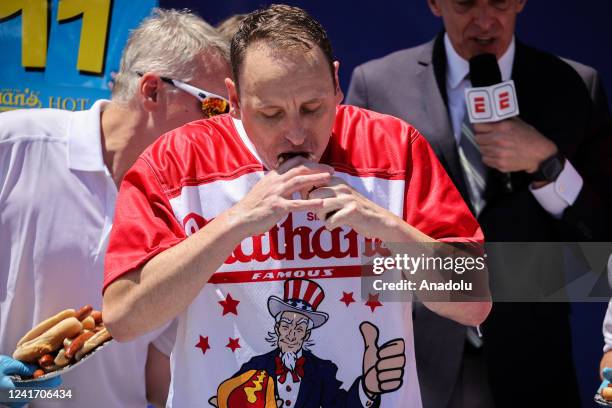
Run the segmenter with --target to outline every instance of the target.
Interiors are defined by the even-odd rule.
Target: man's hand
[[[385,229],[390,225],[389,221],[396,217],[387,210],[377,205],[357,192],[338,177],[332,177],[330,181],[326,186],[320,187],[310,192],[308,196],[311,199],[323,199],[323,206],[315,212],[318,218],[325,221],[325,225],[328,230],[332,230],[338,227],[345,226],[350,227],[362,235],[369,238],[381,238]]]
[[[360,330],[363,337],[365,349],[363,359],[363,379],[366,392],[370,394],[369,398],[375,398],[377,394],[385,393],[395,391],[402,386],[405,362],[405,349],[404,340],[400,338],[389,341],[381,346],[378,346],[378,328],[369,322],[363,322],[360,326]]]
[[[518,118],[513,118],[494,123],[486,123],[474,124],[475,140],[479,146],[482,154],[483,163],[502,172],[508,172],[525,171],[529,173],[535,172],[543,161],[557,153],[557,146],[549,139],[538,132],[535,128]]]
[[[62,381],[60,375],[51,379],[43,381],[38,381],[21,385],[15,385],[10,377],[12,375],[27,376],[31,376],[37,367],[30,364],[25,364],[8,356],[0,355],[0,389],[23,388],[31,387],[40,388],[54,388],[60,386]],[[5,401],[0,401],[0,403],[7,403],[8,406],[12,408],[22,407],[27,402],[14,402],[8,403]]]
[[[10,376],[14,375],[25,376],[31,376],[37,367],[30,364],[26,364],[5,355],[0,355],[0,389],[15,388],[16,386],[13,382]],[[61,377],[58,376],[51,379],[43,381],[38,381],[34,383],[29,383],[38,388],[54,388],[61,385]]]
[[[35,370],[34,366],[29,364],[25,364],[8,356],[0,355],[0,389],[16,388],[10,376],[12,375],[27,376],[31,376]]]
[[[261,180],[252,189],[232,210],[233,216],[241,220],[245,225],[248,236],[267,232],[271,228],[284,216],[291,212],[298,211],[316,211],[322,208],[323,200],[316,198],[304,199],[305,192],[328,184],[331,179],[334,169],[330,166],[313,162],[301,157],[295,157],[283,163],[278,169],[271,171]],[[291,199],[292,194],[298,192],[302,193],[303,199]]]

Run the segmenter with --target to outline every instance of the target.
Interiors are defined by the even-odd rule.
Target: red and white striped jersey
[[[172,357],[172,384],[168,405],[180,407],[200,405],[215,395],[220,384],[231,377],[251,358],[274,350],[275,345],[269,334],[274,332],[275,314],[280,310],[301,309],[314,321],[308,348],[317,357],[331,361],[338,367],[337,376],[346,390],[362,373],[363,342],[359,329],[360,322],[370,321],[380,329],[380,343],[399,337],[405,339],[407,359],[403,385],[399,390],[382,396],[382,407],[421,407],[415,363],[410,302],[380,302],[377,293],[361,293],[361,256],[384,251],[380,243],[366,239],[348,227],[328,231],[313,213],[290,213],[265,234],[246,238],[235,249],[179,319],[176,342]],[[191,235],[244,197],[266,172],[240,121],[225,115],[208,120],[190,123],[163,136],[145,152],[126,175],[120,190],[105,268],[105,286]],[[329,143],[321,161],[334,167],[336,174],[361,194],[397,215],[427,235],[443,241],[483,241],[481,230],[427,143],[417,130],[399,119],[350,106],[339,106]],[[289,289],[284,283],[289,279],[303,280],[303,285],[292,281]],[[310,406],[302,395],[302,406]],[[288,299],[288,290],[296,296]]]

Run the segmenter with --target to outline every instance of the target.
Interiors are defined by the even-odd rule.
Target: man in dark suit
[[[523,10],[526,0],[427,0],[432,12],[443,19],[446,31],[428,43],[369,62],[355,69],[346,102],[402,118],[418,128],[431,144],[441,162],[478,219],[489,242],[534,242],[610,240],[610,189],[605,186],[612,177],[610,131],[604,127],[608,106],[596,72],[592,68],[533,49],[513,39],[516,17]],[[568,303],[497,303],[483,327],[484,345],[463,326],[416,306],[414,323],[417,366],[424,407],[546,406],[553,397],[564,406],[580,406],[572,358]],[[471,130],[485,173],[485,186],[478,197],[469,187],[473,177],[460,153],[465,139],[463,90],[470,85],[468,59],[483,53],[495,54],[504,80],[514,79],[521,117],[495,123],[474,125]],[[535,252],[511,260],[514,272],[523,276],[518,285],[511,275],[499,273],[490,266],[494,300],[497,288],[515,288],[517,299],[533,299],[552,287],[563,286],[563,262],[561,258],[540,259]],[[552,267],[559,273],[554,276],[546,275],[540,270]],[[510,173],[511,189],[507,188],[503,173]],[[504,300],[512,300],[512,292]]]

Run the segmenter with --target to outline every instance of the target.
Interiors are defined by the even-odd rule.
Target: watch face
[[[559,175],[563,168],[563,164],[561,159],[557,155],[544,163],[542,167],[542,173],[547,181],[554,181]]]

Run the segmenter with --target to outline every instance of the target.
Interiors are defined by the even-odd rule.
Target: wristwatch
[[[556,180],[563,169],[566,160],[563,154],[559,150],[557,153],[542,162],[538,168],[536,172],[530,174],[531,180],[534,181],[547,181],[552,182]]]

